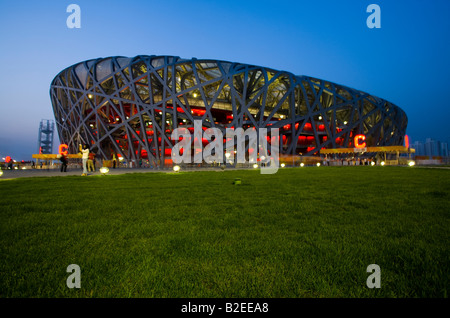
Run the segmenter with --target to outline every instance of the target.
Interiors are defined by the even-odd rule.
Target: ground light
[[[300,167],[304,167],[304,163],[300,163]]]
[[[176,165],[173,167],[173,171],[175,172],[179,172],[180,170],[180,166]]]
[[[257,169],[255,168],[258,168],[258,164],[254,164],[253,167],[253,168]]]
[[[3,174],[3,171],[1,169],[0,172],[0,178]]]
[[[283,164],[282,162],[281,167],[284,168],[285,166],[284,162]]]
[[[105,175],[109,172],[109,168],[105,167],[100,168],[100,171],[102,175]]]
[[[232,155],[228,152],[226,152],[225,155],[226,158],[225,165],[228,161],[228,163],[231,163],[229,160],[230,155]]]
[[[415,162],[413,161],[411,161],[407,164],[411,167],[415,165]]]
[[[315,164],[318,166],[316,167],[320,167],[320,163]]]
[[[372,160],[371,165],[374,166],[375,164],[374,160],[373,162]]]
[[[384,166],[385,164],[385,162],[383,160],[380,164],[382,165],[380,166]]]

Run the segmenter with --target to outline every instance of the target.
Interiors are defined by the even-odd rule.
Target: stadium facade
[[[201,120],[204,128],[218,128],[223,131],[227,128],[279,128],[279,155],[311,156],[320,155],[320,150],[324,149],[353,147],[353,137],[359,134],[365,134],[367,146],[385,146],[402,145],[407,127],[407,117],[404,111],[397,106],[385,100],[355,89],[323,80],[258,66],[208,59],[185,59],[173,56],[140,56],[133,57],[112,57],[89,60],[70,66],[59,73],[51,82],[50,93],[60,141],[68,145],[69,153],[77,153],[79,144],[87,144],[101,159],[110,160],[114,154],[138,165],[144,160],[154,167],[170,164],[172,148],[177,141],[170,140],[174,128],[185,127],[192,132],[195,120]],[[209,141],[202,140],[204,146]]]

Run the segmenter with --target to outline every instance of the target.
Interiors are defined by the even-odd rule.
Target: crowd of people
[[[85,144],[81,145],[80,143],[79,150],[80,155],[81,153],[82,165],[82,176],[87,176],[89,172],[96,172],[96,154]],[[58,156],[61,162],[61,166],[60,171],[63,172],[67,172],[68,160],[67,155],[62,154]],[[117,163],[116,154],[113,154],[112,163],[112,167],[116,169]]]

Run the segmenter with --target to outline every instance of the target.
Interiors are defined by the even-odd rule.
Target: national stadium
[[[315,78],[253,65],[209,59],[185,59],[174,56],[154,56],[141,55],[134,57],[123,57],[119,56],[87,60],[68,67],[59,73],[51,82],[50,95],[60,141],[68,146],[68,153],[77,154],[80,144],[87,144],[102,160],[110,160],[115,156],[139,167],[144,161],[157,168],[172,165],[171,152],[177,141],[170,139],[173,129],[184,127],[193,133],[194,121],[202,120],[202,129],[217,128],[224,132],[226,128],[268,128],[279,128],[278,152],[282,156],[309,157],[355,147],[355,136],[365,135],[365,147],[386,147],[403,145],[407,126],[407,115],[402,109],[386,100],[352,88]],[[210,141],[202,139],[203,147]]]

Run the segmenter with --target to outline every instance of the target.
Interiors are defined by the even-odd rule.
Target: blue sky
[[[266,1],[226,0],[152,1],[76,0],[0,1],[0,156],[10,155],[17,160],[29,160],[37,150],[38,131],[41,119],[54,119],[49,93],[50,82],[62,69],[84,60],[106,56],[167,55],[215,59],[246,63],[288,71],[295,74],[312,76],[355,88],[383,98],[398,105],[407,113],[409,121],[407,132],[411,141],[422,140],[429,137],[449,142],[450,136],[447,122],[450,116],[449,86],[450,62],[450,0],[368,0]],[[66,24],[67,6],[73,2],[81,7],[81,29],[69,29]],[[371,29],[366,26],[367,6],[374,3],[381,7],[381,29]]]

